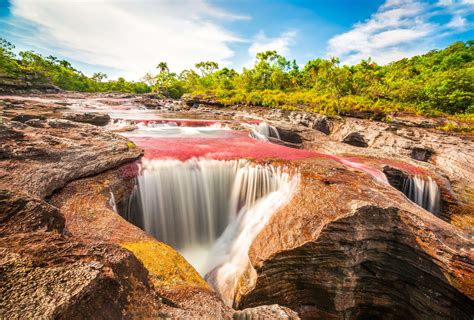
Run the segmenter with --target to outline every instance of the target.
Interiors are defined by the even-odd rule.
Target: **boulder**
[[[429,161],[434,151],[429,148],[421,147],[416,147],[416,146],[411,149],[411,158],[412,158],[419,161],[425,161],[425,162]]]
[[[184,94],[181,98],[181,99],[187,106],[192,107],[195,105],[197,106],[202,105],[217,107],[224,107],[224,104],[216,100],[214,97],[210,96],[202,95],[198,95]]]
[[[74,122],[87,123],[98,126],[104,126],[108,124],[110,120],[110,116],[108,114],[102,113],[85,113],[71,112],[67,112],[63,114],[63,119],[69,120]]]
[[[366,140],[362,134],[358,132],[352,132],[343,138],[342,142],[353,146],[366,148],[368,145]]]
[[[327,117],[324,116],[316,118],[313,124],[313,129],[317,130],[326,134],[327,135],[331,134],[330,133],[330,127],[329,122]]]

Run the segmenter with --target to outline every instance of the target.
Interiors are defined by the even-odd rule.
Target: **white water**
[[[429,177],[418,176],[416,175],[405,180],[403,184],[402,191],[408,198],[420,206],[429,211],[435,214],[439,213],[440,209],[440,192],[438,186],[435,181],[434,181]]]
[[[256,139],[264,141],[268,141],[270,137],[275,138],[281,140],[278,130],[275,127],[268,124],[264,122],[262,122],[258,124],[250,124],[249,126],[251,130],[250,135],[252,137]]]
[[[232,306],[234,299],[237,282],[242,274],[250,263],[248,252],[251,244],[255,238],[268,222],[272,216],[276,211],[290,200],[299,180],[298,175],[291,177],[286,173],[279,172],[280,182],[279,188],[258,201],[254,206],[249,208],[245,207],[238,214],[236,219],[227,227],[222,236],[218,239],[211,252],[211,258],[206,265],[205,270],[207,274],[206,279],[220,295],[223,300],[228,306]]]
[[[270,165],[255,165],[243,160],[224,161],[205,159],[192,159],[184,162],[176,160],[149,160],[143,159],[142,175],[138,176],[138,190],[137,195],[140,209],[139,216],[131,220],[140,221],[144,230],[180,251],[199,271],[203,272],[204,262],[208,259],[207,255],[212,245],[232,221],[239,219],[247,212],[251,212],[252,208],[260,207],[259,215],[271,215],[279,199],[274,199],[262,206],[263,198],[282,188],[289,180],[288,175]],[[251,228],[246,233],[259,231],[258,226],[245,225],[245,230]]]

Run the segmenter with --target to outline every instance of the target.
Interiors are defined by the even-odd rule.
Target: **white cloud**
[[[362,59],[370,57],[381,64],[423,53],[432,45],[431,41],[435,38],[440,37],[464,28],[469,24],[464,15],[473,10],[466,4],[474,0],[439,0],[434,6],[420,0],[387,0],[370,18],[363,22],[357,23],[349,31],[336,36],[330,39],[328,44],[328,55],[340,57],[344,63],[351,64],[357,63]],[[443,25],[432,21],[432,17],[443,14],[449,14],[453,17],[450,22]],[[435,7],[442,8],[435,11]]]
[[[440,6],[444,6],[461,5],[472,5],[474,4],[474,0],[438,0],[437,5]]]
[[[451,19],[451,20],[447,25],[448,27],[453,28],[463,28],[467,26],[467,22],[466,18],[460,16],[456,16]]]
[[[262,31],[258,32],[248,49],[249,57],[249,61],[244,65],[247,67],[252,66],[255,61],[256,54],[262,52],[270,50],[276,50],[279,54],[284,56],[290,53],[290,48],[294,43],[295,39],[297,35],[297,31],[293,30],[281,33],[278,37],[269,37]]]
[[[229,47],[232,43],[242,41],[239,37],[222,27],[219,19],[231,20],[248,19],[248,17],[234,15],[211,5],[204,0],[158,1],[137,0],[133,1],[97,0],[83,1],[73,0],[65,1],[43,0],[12,0],[12,14],[16,22],[23,21],[28,24],[35,26],[36,32],[30,35],[30,41],[40,47],[48,48],[57,47],[58,53],[80,62],[117,69],[117,74],[136,79],[152,69],[161,61],[167,61],[172,71],[191,67],[200,60],[213,60],[224,65],[233,57],[234,51]]]

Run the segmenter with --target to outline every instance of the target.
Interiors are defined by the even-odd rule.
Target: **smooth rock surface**
[[[245,308],[274,303],[291,308],[304,318],[344,319],[348,318],[421,319],[470,319],[474,314],[474,256],[472,250],[474,242],[468,233],[443,221],[408,201],[400,192],[357,172],[352,172],[334,163],[315,162],[307,160],[299,163],[302,180],[291,202],[273,215],[270,221],[252,243],[249,253],[252,268],[245,272],[239,282],[238,294],[233,302],[240,308]]]

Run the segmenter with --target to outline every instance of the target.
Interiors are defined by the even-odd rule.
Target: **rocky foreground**
[[[235,318],[239,319],[290,318],[353,319],[357,318],[470,319],[474,316],[474,262],[473,168],[474,144],[471,136],[440,133],[419,120],[402,118],[389,124],[353,118],[330,118],[299,112],[270,111],[244,106],[229,108],[194,99],[186,103],[159,100],[148,96],[94,95],[71,94],[41,95],[41,102],[28,98],[0,98],[1,123],[0,128],[0,318],[91,318],[114,319],[167,318]],[[93,98],[109,104],[125,104],[184,114],[207,113],[210,118],[252,116],[262,118],[276,126],[281,133],[282,143],[295,147],[329,152],[352,157],[359,162],[384,171],[392,186],[329,158],[315,158],[284,163],[300,173],[301,180],[293,200],[276,212],[250,246],[248,264],[230,291],[212,289],[180,254],[122,219],[113,208],[125,205],[136,174],[135,161],[143,152],[128,140],[102,128],[109,120],[107,115],[72,112],[68,107],[84,98]],[[442,193],[442,210],[435,216],[410,201],[395,188],[401,177],[414,174],[430,176],[437,181]],[[234,310],[222,302],[227,298],[231,299]],[[212,273],[208,277],[209,283],[213,284]]]

